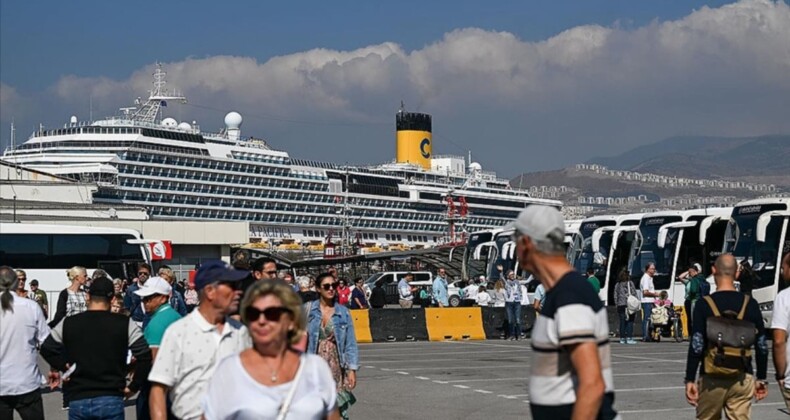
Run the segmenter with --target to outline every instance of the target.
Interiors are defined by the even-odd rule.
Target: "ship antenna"
[[[134,120],[152,124],[156,122],[160,114],[162,107],[167,107],[167,101],[179,101],[186,104],[186,98],[177,92],[169,92],[166,88],[166,73],[162,69],[162,64],[157,61],[155,70],[153,74],[153,89],[149,92],[150,94],[148,99],[131,118]]]

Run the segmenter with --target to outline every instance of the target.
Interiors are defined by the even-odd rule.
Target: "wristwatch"
[[[775,375],[775,380],[780,381],[785,379],[785,375],[777,372]]]

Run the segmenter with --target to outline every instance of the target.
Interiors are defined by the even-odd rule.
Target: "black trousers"
[[[43,402],[40,390],[37,389],[25,394],[10,396],[0,396],[0,420],[12,420],[14,410],[18,413],[23,420],[44,420]]]

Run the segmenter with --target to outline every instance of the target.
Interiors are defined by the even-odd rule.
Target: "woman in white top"
[[[500,279],[495,284],[494,290],[493,307],[505,307],[505,300],[506,296],[505,287],[504,281]]]
[[[240,314],[252,337],[253,346],[237,355],[229,356],[220,362],[209,384],[208,390],[203,400],[204,417],[208,420],[223,419],[275,419],[285,417],[289,419],[339,419],[336,397],[336,386],[326,362],[317,355],[303,354],[291,347],[297,343],[305,330],[305,319],[302,313],[301,301],[290,285],[280,280],[255,283],[248,291],[242,303]]]
[[[490,296],[486,290],[485,286],[480,286],[476,297],[476,301],[477,305],[483,307],[483,306],[487,306],[489,305],[491,301],[491,297]]]

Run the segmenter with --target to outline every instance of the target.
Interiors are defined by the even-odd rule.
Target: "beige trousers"
[[[722,409],[727,420],[747,420],[751,418],[751,406],[754,393],[754,377],[749,374],[745,374],[736,378],[723,378],[704,375],[700,378],[699,389],[699,401],[696,412],[698,420],[721,419]]]

